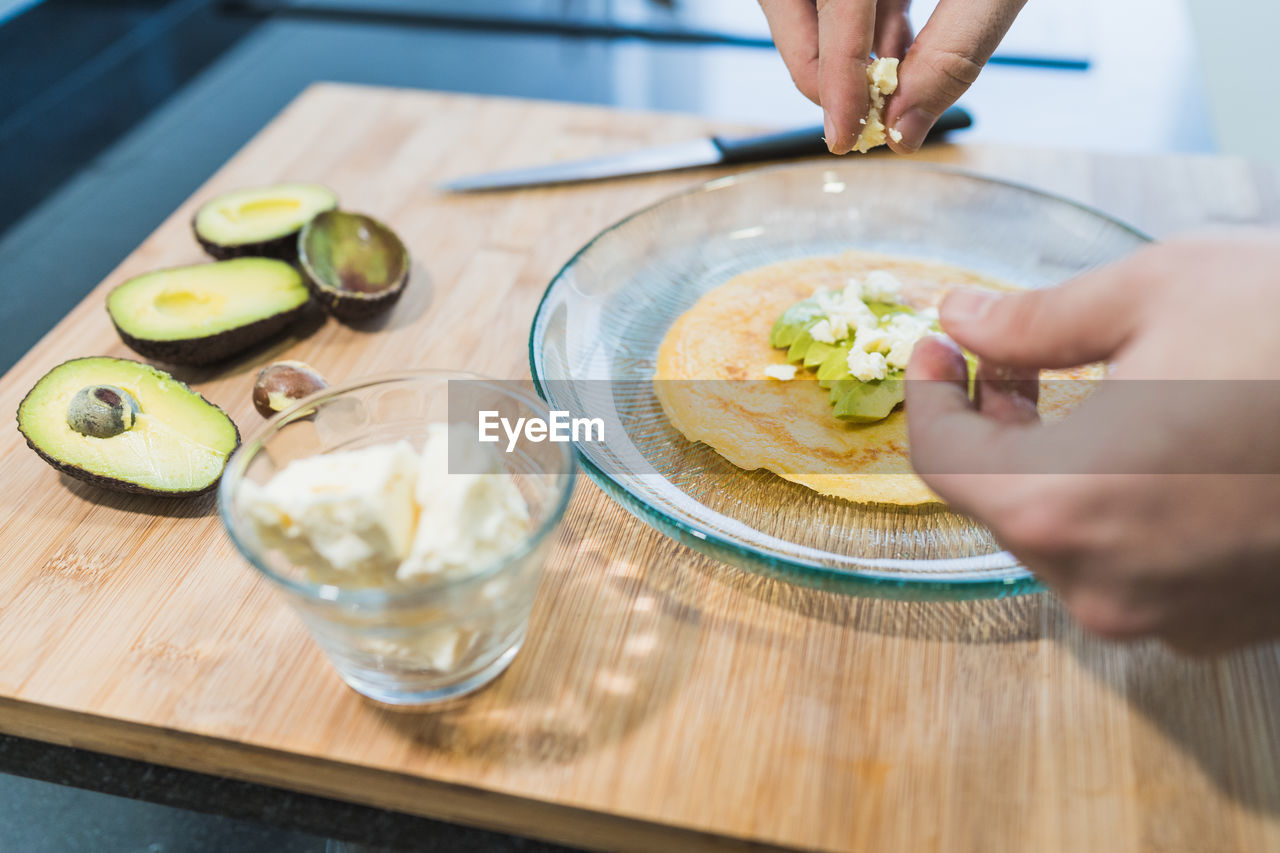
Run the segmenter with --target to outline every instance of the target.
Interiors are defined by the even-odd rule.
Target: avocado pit
[[[137,400],[125,390],[113,385],[87,385],[75,394],[68,405],[67,422],[72,429],[84,436],[96,438],[110,438],[132,429],[141,410]]]
[[[284,360],[267,366],[259,372],[252,393],[253,404],[261,415],[268,418],[290,407],[299,401],[327,387],[329,383],[313,368],[304,362],[293,360]]]

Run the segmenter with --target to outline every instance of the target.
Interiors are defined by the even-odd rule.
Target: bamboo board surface
[[[1280,654],[1271,646],[1210,662],[1183,662],[1151,644],[1123,648],[1085,637],[1049,596],[960,604],[898,603],[848,598],[760,579],[696,555],[636,521],[584,479],[551,555],[528,643],[504,677],[457,708],[421,715],[388,712],[365,702],[338,680],[285,603],[236,556],[207,498],[181,504],[103,494],[53,473],[11,429],[0,436],[0,731],[535,836],[616,849],[763,844],[841,850],[1255,850],[1280,848]],[[127,356],[102,308],[106,289],[141,271],[202,260],[187,225],[198,201],[230,188],[292,178],[334,186],[347,209],[372,213],[397,228],[416,259],[409,291],[381,329],[358,331],[333,323],[221,369],[178,372],[250,431],[258,422],[248,395],[258,366],[282,356],[306,359],[334,382],[404,366],[462,367],[511,379],[527,375],[525,339],[537,299],[559,265],[602,227],[663,195],[724,172],[711,170],[578,187],[452,198],[433,192],[435,181],[469,172],[605,153],[722,130],[693,117],[616,112],[602,108],[322,84],[305,92],[156,231],[0,382],[0,410],[12,412],[37,377],[65,358],[98,354]],[[1236,160],[1175,157],[1108,157],[1077,152],[945,147],[924,155],[1087,201],[1158,235],[1205,222],[1255,222],[1280,218],[1274,177]]]

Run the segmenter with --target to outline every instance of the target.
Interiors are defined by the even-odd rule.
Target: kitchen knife
[[[771,134],[740,137],[715,136],[593,159],[572,161],[466,176],[442,183],[440,189],[453,192],[470,192],[590,181],[718,165],[744,164],[828,154],[821,125]],[[927,136],[925,142],[935,141],[948,132],[969,127],[973,123],[970,114],[960,107],[952,107],[944,112]]]

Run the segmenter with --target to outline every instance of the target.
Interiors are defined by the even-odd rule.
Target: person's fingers
[[[1112,357],[1125,345],[1139,324],[1145,288],[1138,281],[1145,276],[1136,271],[1132,261],[1124,261],[1048,289],[1004,293],[960,287],[947,295],[940,308],[941,325],[948,335],[983,359],[1002,365],[1053,369],[1076,366]]]
[[[869,93],[866,72],[874,39],[876,6],[875,0],[817,0],[818,35],[818,79],[819,101],[824,111],[825,134],[829,150],[835,154],[845,154],[852,150],[869,110]]]
[[[980,360],[974,383],[974,404],[982,414],[1002,423],[1013,424],[1037,423],[1039,419],[1037,405],[1039,394],[1039,371],[1032,368],[1012,368]]]
[[[815,103],[819,103],[818,78],[818,25],[816,8],[813,0],[758,0],[765,15],[775,44],[798,90]]]
[[[874,47],[875,54],[879,57],[903,58],[911,44],[914,36],[911,24],[908,16],[909,0],[878,0],[876,13]]]
[[[968,397],[967,367],[960,349],[945,337],[926,338],[916,345],[906,375],[905,403],[908,425],[908,441],[912,465],[918,475],[956,510],[984,517],[996,508],[995,497],[1012,493],[1007,484],[1016,475],[1008,472],[1035,468],[1025,463],[1028,419],[1022,418],[1012,424],[979,414]]]
[[[907,52],[899,71],[899,87],[889,102],[886,126],[897,130],[902,138],[891,145],[899,154],[917,151],[929,130],[945,110],[949,107],[971,86],[1007,31],[1026,0],[942,0]]]

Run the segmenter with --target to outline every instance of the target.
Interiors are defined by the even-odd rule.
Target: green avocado
[[[218,260],[244,256],[271,257],[291,261],[297,258],[297,236],[303,226],[319,213],[337,208],[338,199],[333,191],[319,184],[303,183],[282,183],[269,186],[237,190],[218,196],[206,203],[197,211],[192,224],[194,235],[209,255]]]
[[[100,487],[125,492],[179,498],[203,493],[215,488],[231,452],[239,443],[239,432],[225,412],[167,373],[145,364],[120,358],[92,357],[63,362],[40,379],[22,401],[17,412],[18,428],[31,448],[58,471]]]
[[[822,388],[827,388],[835,416],[841,420],[857,423],[868,423],[886,418],[904,398],[903,371],[894,369],[883,381],[861,382],[851,375],[847,362],[852,345],[852,335],[831,344],[815,340],[807,329],[825,315],[817,300],[812,297],[791,305],[775,323],[771,331],[770,342],[776,348],[786,348],[788,361],[816,370],[816,375]],[[868,307],[878,318],[892,313],[912,310],[904,305],[882,302],[868,302]]]
[[[884,380],[864,382],[851,377],[840,379],[831,386],[830,395],[836,417],[841,420],[856,423],[871,423],[887,417],[899,403],[903,402],[905,387],[902,371],[892,371]]]
[[[121,338],[133,350],[146,357],[175,364],[202,365],[220,361],[273,336],[298,319],[311,296],[299,273],[284,261],[262,258],[240,258],[219,262],[162,270],[133,278],[116,287],[107,297],[107,310]]]
[[[779,348],[790,347],[805,330],[825,314],[815,298],[808,298],[789,307],[775,323],[772,329],[770,342],[772,347]]]

